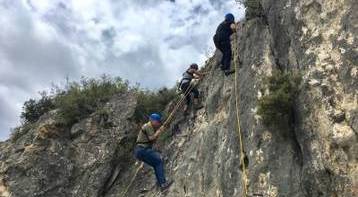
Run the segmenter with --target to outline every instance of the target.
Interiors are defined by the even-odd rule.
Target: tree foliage
[[[55,108],[55,105],[53,101],[50,96],[48,96],[46,92],[42,92],[41,94],[40,92],[41,98],[37,100],[33,99],[30,99],[24,103],[23,108],[23,110],[20,117],[22,117],[20,118],[26,122],[24,123],[33,123],[37,121],[42,115],[51,110]]]
[[[131,91],[136,93],[138,101],[133,118],[137,123],[147,121],[147,115],[154,112],[159,113],[164,111],[166,106],[177,96],[174,88],[163,88],[156,91],[144,90],[137,87],[132,89],[127,82],[118,77],[115,78],[104,75],[100,79],[87,78],[83,78],[78,82],[68,82],[65,88],[54,87],[50,96],[45,92],[41,93],[41,99],[30,99],[24,103],[23,110],[21,117],[25,123],[35,123],[41,116],[50,111],[56,109],[56,117],[58,121],[69,127],[74,124],[87,117],[91,114],[101,109],[114,95],[124,93]]]
[[[135,108],[134,118],[136,122],[142,122],[148,119],[147,116],[151,113],[155,112],[160,113],[164,111],[166,106],[177,97],[177,94],[175,88],[167,89],[169,88],[163,88],[157,91],[139,90],[137,92],[138,99],[138,103],[136,109]],[[161,114],[164,116],[167,114]]]
[[[264,124],[268,126],[276,126],[287,125],[291,115],[295,100],[299,92],[299,87],[301,80],[301,75],[298,73],[290,71],[291,72],[284,72],[279,70],[275,70],[270,77],[264,80],[267,85],[269,93],[260,98],[258,104],[258,113],[263,119]]]

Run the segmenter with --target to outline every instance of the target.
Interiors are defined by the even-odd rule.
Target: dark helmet
[[[229,13],[225,15],[225,21],[230,22],[235,22],[235,18],[233,14]]]
[[[199,68],[197,64],[195,63],[194,63],[190,65],[190,68],[193,69],[198,70]]]

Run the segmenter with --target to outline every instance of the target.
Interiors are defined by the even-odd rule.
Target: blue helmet
[[[161,118],[162,118],[160,114],[154,113],[150,115],[149,119],[152,121],[156,121],[161,122]]]
[[[235,18],[233,14],[229,13],[225,15],[225,21],[230,22],[235,22]]]

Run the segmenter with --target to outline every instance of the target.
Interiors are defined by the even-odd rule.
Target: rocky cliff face
[[[114,173],[116,169],[126,169],[129,161],[132,161],[130,147],[133,146],[134,126],[127,120],[132,116],[136,103],[135,95],[127,94],[129,95],[119,95],[115,97],[106,105],[101,113],[97,113],[73,126],[71,130],[65,130],[58,125],[53,119],[52,113],[43,116],[33,128],[22,128],[23,131],[14,138],[2,144],[1,143],[0,188],[0,196],[51,196],[55,197],[82,196],[100,196],[105,190],[110,176]]]
[[[167,193],[161,194],[156,189],[154,176],[150,168],[146,166],[136,174],[139,164],[133,159],[131,151],[137,128],[129,119],[133,113],[137,101],[133,95],[119,95],[105,106],[106,113],[97,113],[77,124],[69,131],[61,129],[51,118],[51,113],[43,117],[34,128],[24,128],[20,136],[1,144],[0,167],[0,196],[104,196],[108,197],[121,196],[188,196],[192,197],[203,196],[223,197],[243,196],[243,165],[240,161],[240,150],[237,126],[235,99],[239,100],[240,127],[243,133],[244,148],[248,182],[248,193],[252,196],[339,196],[352,197],[358,195],[358,145],[357,141],[358,123],[358,96],[357,14],[358,4],[352,0],[322,1],[317,0],[283,1],[264,0],[255,2],[255,9],[250,10],[247,20],[243,23],[233,47],[242,61],[237,72],[238,92],[234,90],[235,76],[225,77],[217,67],[217,56],[208,60],[204,69],[208,74],[199,85],[205,107],[187,117],[178,114],[168,130],[171,135],[170,139],[158,145],[164,157],[168,177],[176,181]],[[262,119],[257,113],[257,101],[262,95],[267,94],[264,78],[271,75],[273,69],[292,70],[300,70],[303,74],[301,90],[294,107],[293,122],[285,129],[271,129],[262,124]],[[239,63],[236,55],[234,63]]]

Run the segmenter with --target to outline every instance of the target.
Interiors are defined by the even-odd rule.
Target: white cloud
[[[178,0],[174,2],[166,0],[123,0],[119,1],[105,0],[101,1],[93,0],[80,1],[76,0],[24,0],[20,1],[4,0],[0,3],[0,24],[2,28],[0,32],[0,101],[2,102],[0,110],[0,139],[7,135],[10,127],[16,126],[22,103],[29,98],[38,96],[36,92],[48,88],[52,82],[59,83],[68,75],[71,79],[78,79],[81,75],[95,77],[104,73],[120,76],[134,83],[139,82],[149,88],[156,88],[166,85],[173,85],[183,71],[190,63],[197,62],[202,63],[205,59],[205,54],[208,48],[214,46],[211,41],[217,25],[221,22],[226,12],[232,12],[237,16],[243,17],[243,11],[237,9],[234,1],[220,0]]]

